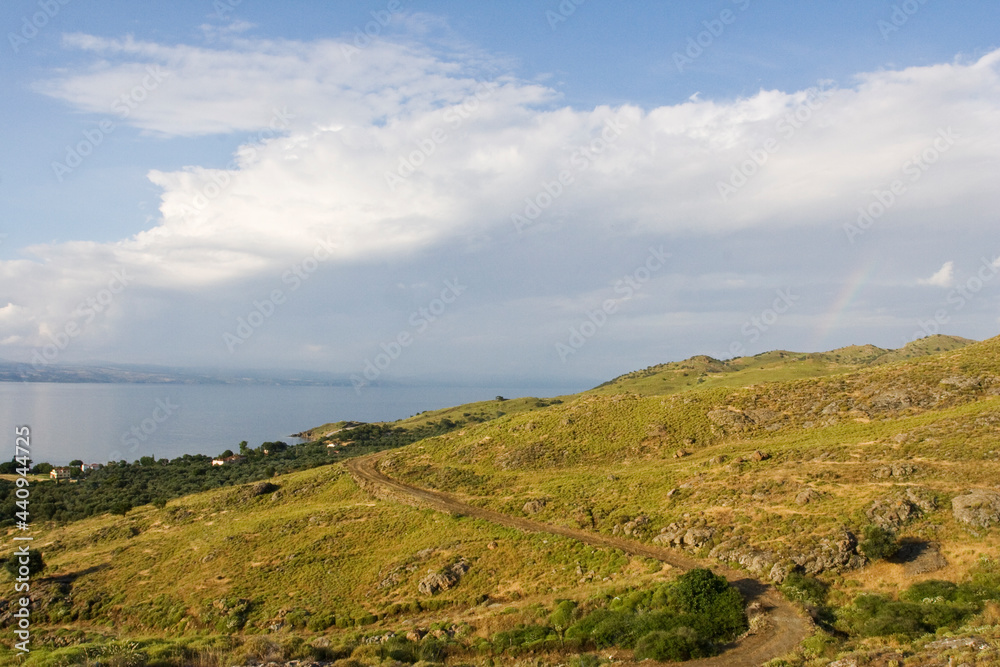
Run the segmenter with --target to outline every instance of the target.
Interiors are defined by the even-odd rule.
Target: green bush
[[[949,602],[954,600],[958,590],[958,586],[951,582],[936,580],[930,580],[921,582],[912,585],[900,595],[901,599],[905,601],[920,603],[924,600],[934,600],[938,598]]]
[[[636,643],[635,656],[637,660],[651,659],[663,662],[670,661],[681,661],[710,656],[711,652],[698,637],[698,633],[694,629],[687,627],[680,627],[670,631],[655,631],[645,635]]]
[[[325,613],[321,613],[310,616],[307,622],[307,629],[314,632],[320,632],[335,625],[336,621],[336,617],[333,613],[327,612]]]
[[[432,636],[427,636],[420,643],[417,654],[420,661],[433,662],[442,662],[446,655],[447,643]]]
[[[896,536],[894,532],[876,525],[869,525],[864,532],[864,539],[859,545],[860,551],[869,559],[873,561],[886,559],[895,555],[899,548]]]
[[[827,596],[827,585],[819,580],[797,572],[791,572],[784,580],[779,589],[788,599],[815,606],[823,605]]]
[[[413,642],[403,637],[396,636],[391,638],[380,646],[380,652],[383,659],[387,658],[401,662],[412,663],[417,662],[417,645]]]
[[[33,577],[43,571],[45,567],[44,560],[40,551],[36,549],[29,549],[27,556],[27,566],[29,569],[29,576]],[[13,554],[3,561],[4,569],[14,578],[19,577],[19,568],[21,567],[20,556]]]
[[[703,568],[696,568],[685,573],[676,580],[675,587],[675,594],[683,610],[692,613],[703,613],[709,611],[720,595],[729,589],[728,581],[723,577],[714,574],[711,570]]]
[[[919,602],[895,601],[883,595],[862,595],[857,597],[852,605],[840,611],[838,621],[839,628],[856,636],[866,637],[898,635],[911,638],[924,634],[933,633],[940,629],[958,627],[966,619],[978,611],[978,605],[968,603],[936,602]],[[914,597],[917,593],[909,589],[904,595],[908,597]]]
[[[511,650],[516,653],[517,651],[546,640],[549,636],[554,634],[550,627],[542,625],[522,625],[510,630],[496,633],[491,640],[494,646],[501,651]]]

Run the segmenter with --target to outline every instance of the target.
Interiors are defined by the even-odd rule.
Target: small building
[[[219,466],[241,462],[247,458],[242,455],[233,455],[228,457],[215,459],[212,460],[212,466]]]
[[[53,467],[53,468],[50,472],[50,477],[58,482],[59,480],[70,479],[71,477],[71,468],[64,466]]]
[[[97,463],[85,463],[80,465],[81,472],[86,472],[95,470],[103,468],[103,464]]]

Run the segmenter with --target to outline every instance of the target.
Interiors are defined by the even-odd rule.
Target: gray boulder
[[[981,528],[988,528],[996,524],[1000,524],[1000,493],[994,491],[975,489],[964,495],[955,497],[952,501],[953,514],[956,519],[969,525]]]

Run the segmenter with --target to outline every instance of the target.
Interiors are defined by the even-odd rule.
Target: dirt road
[[[715,572],[725,576],[747,599],[761,603],[767,612],[767,621],[757,633],[737,641],[721,655],[713,658],[683,663],[692,667],[755,667],[791,651],[812,632],[812,623],[803,616],[770,585],[748,577],[715,561],[709,562],[688,557],[673,550],[587,531],[547,524],[501,513],[467,504],[445,493],[408,485],[384,475],[378,468],[379,454],[349,459],[345,464],[360,486],[381,497],[412,505],[417,504],[445,512],[473,517],[527,532],[541,532],[568,537],[596,547],[615,548],[637,556],[650,557],[682,570],[708,566]]]

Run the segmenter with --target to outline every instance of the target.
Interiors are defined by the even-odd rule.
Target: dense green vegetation
[[[900,594],[898,599],[882,594],[864,594],[856,597],[852,604],[837,611],[837,629],[856,637],[896,636],[912,638],[958,627],[972,616],[982,611],[985,602],[1000,600],[1000,561],[986,559],[974,570],[966,581],[958,584],[949,581],[927,580],[912,585]]]
[[[658,660],[686,660],[715,654],[719,643],[730,641],[748,628],[742,598],[723,578],[706,569],[694,569],[656,588],[623,591],[580,606],[569,600],[559,602],[548,617],[548,623],[522,624],[515,628],[495,634],[491,639],[493,650],[515,654],[542,649],[566,648],[587,650],[617,647],[637,650],[637,658],[649,657]]]
[[[411,428],[404,428],[387,424],[358,424],[312,442],[289,446],[283,442],[265,442],[255,449],[241,442],[238,453],[244,460],[220,466],[212,466],[212,457],[201,455],[186,455],[170,460],[146,456],[134,462],[111,462],[102,468],[84,473],[76,469],[71,483],[42,482],[32,485],[30,515],[32,521],[74,521],[105,513],[124,515],[133,508],[152,503],[162,507],[168,500],[211,489],[238,485],[270,478],[276,475],[318,467],[351,456],[364,455],[409,444],[422,439],[446,433],[462,425],[446,418]],[[0,528],[15,525],[15,484],[9,481],[0,480]],[[46,474],[52,467],[47,463],[39,463],[31,469],[37,474]],[[16,471],[16,461],[3,463],[2,473]],[[235,453],[227,449],[220,456],[225,457]]]

